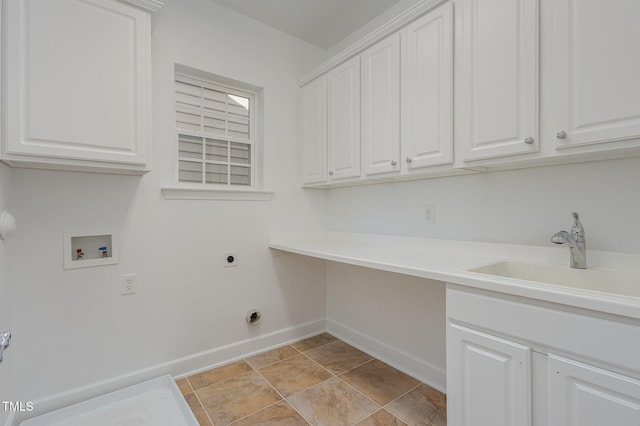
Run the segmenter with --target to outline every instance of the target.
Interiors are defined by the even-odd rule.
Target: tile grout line
[[[289,407],[290,407],[299,414],[304,421],[310,424],[304,416],[297,410],[295,406],[289,402],[289,400],[280,393],[249,361],[248,363],[248,358],[242,358],[241,360],[247,364],[250,368],[252,370],[257,374],[280,396],[281,400],[274,402],[274,403],[255,411],[241,418],[236,420],[229,424],[232,424],[257,413],[271,406],[276,404],[281,401],[283,401],[287,403]],[[285,345],[254,355],[255,356],[285,347],[289,346],[293,348],[298,353],[289,357],[267,364],[259,368],[263,368],[294,357],[299,355],[303,355],[308,359],[315,363],[335,377],[335,374],[331,372],[310,358],[302,351],[294,346],[292,345],[299,342],[292,343],[294,344]],[[212,425],[214,424],[209,416],[197,395],[194,389],[194,393],[198,401],[205,412]],[[326,343],[318,346],[314,348],[308,350],[307,352],[324,346],[335,341],[340,340],[332,336],[335,340]],[[221,381],[214,383],[209,386],[226,381],[232,378],[248,373],[248,371],[243,373],[233,376]],[[189,384],[193,390],[190,382]],[[305,389],[299,392],[307,390]],[[307,339],[303,339],[302,341]]]
[[[347,386],[352,389],[365,398],[370,401],[378,407],[378,409],[355,422],[354,425],[364,420],[370,416],[383,409],[383,406],[374,401],[358,389],[348,383],[339,376],[335,377]]]
[[[296,407],[287,400],[285,396],[280,393],[272,384],[269,380],[268,380],[256,369],[251,366],[252,369],[274,390],[281,398],[281,400],[269,405],[270,406],[262,408],[265,409],[282,401],[286,402],[295,412],[299,414],[302,419],[310,425],[311,423],[300,413]],[[255,412],[250,414],[251,415],[256,413],[262,410],[262,409]],[[272,363],[271,366],[276,363]],[[298,356],[297,354],[293,356]],[[288,359],[293,357],[289,357]],[[249,416],[244,416],[247,417]]]
[[[286,345],[257,354],[249,358],[243,358],[242,360],[246,362],[250,367],[256,369],[248,360],[249,359],[272,351],[277,350],[284,348],[288,346],[294,349],[298,353],[291,356],[284,358],[278,360],[262,366],[258,367],[259,368],[264,368],[285,360],[292,358],[301,354],[303,353],[297,349],[290,344]]]
[[[394,402],[402,398],[418,388],[425,383],[419,382],[418,384],[407,391],[400,395],[396,398],[390,401],[382,407],[384,409],[395,417],[402,421],[403,422],[408,425],[409,421],[402,417],[390,412],[391,411],[385,409]]]
[[[195,396],[196,400],[200,406],[200,407],[205,414],[206,417],[209,421],[212,426],[215,426],[213,421],[209,415],[198,395],[192,385],[188,379],[189,378],[185,378],[193,391],[193,395]],[[194,412],[194,416],[195,418],[195,414]]]
[[[301,355],[330,374],[330,377],[312,386],[310,386],[286,397],[273,386],[271,382],[264,377],[248,360],[249,358],[244,358],[240,359],[250,368],[250,370],[211,384],[202,388],[217,384],[253,371],[273,389],[281,399],[277,401],[229,423],[231,425],[258,413],[281,402],[285,403],[299,415],[306,423],[311,424],[294,405],[290,402],[289,398],[313,388],[319,386],[335,377],[345,385],[378,407],[376,410],[355,422],[354,425],[379,412],[384,410],[395,418],[404,423],[408,424],[404,419],[393,414],[386,410],[389,405],[410,393],[422,385],[421,381],[416,385],[384,405],[378,404],[358,389],[344,380],[341,376],[377,359],[364,351],[357,350],[371,358],[340,373],[335,373],[324,366],[309,356],[308,353],[317,349],[324,347],[337,341],[343,341],[328,333],[325,333],[334,338],[334,340],[309,349],[304,352],[293,345],[308,339],[306,339],[263,352],[261,354],[267,353],[271,351],[289,347],[293,348],[297,353],[262,366],[258,368],[265,368]],[[187,377],[185,379],[195,396],[197,401],[210,423],[215,425],[197,394],[195,389]],[[253,356],[261,355],[257,354]]]
[[[411,392],[415,390],[423,384],[424,383],[420,382],[419,383],[397,397],[390,401],[382,407],[386,407],[399,399],[405,396]]]

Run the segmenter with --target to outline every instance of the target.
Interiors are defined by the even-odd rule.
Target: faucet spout
[[[551,242],[555,244],[568,244],[570,248],[577,245],[577,241],[571,234],[566,231],[560,231],[555,234],[551,237]]]
[[[551,242],[555,244],[567,244],[570,251],[570,268],[586,269],[586,251],[585,234],[577,213],[572,213],[574,220],[574,224],[572,228],[572,232],[562,231],[558,232],[551,237]]]

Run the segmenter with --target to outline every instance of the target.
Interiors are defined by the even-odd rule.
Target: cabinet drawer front
[[[607,318],[599,318],[597,312],[593,312],[594,316],[562,310],[561,305],[543,305],[535,302],[525,303],[526,299],[517,299],[510,297],[503,297],[498,293],[483,293],[461,290],[449,284],[446,296],[447,316],[450,320],[470,324],[515,340],[552,348],[590,358],[640,374],[640,348],[636,342],[640,342],[640,321],[629,319],[620,322]]]

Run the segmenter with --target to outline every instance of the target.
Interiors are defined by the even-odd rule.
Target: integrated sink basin
[[[574,269],[567,266],[530,264],[511,261],[503,261],[498,263],[488,265],[469,270],[471,272],[498,277],[550,284],[581,289],[635,297],[640,297],[640,272],[599,269]]]

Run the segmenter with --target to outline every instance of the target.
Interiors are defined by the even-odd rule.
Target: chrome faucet
[[[574,223],[571,229],[571,234],[565,231],[561,231],[553,235],[550,241],[555,244],[567,244],[570,250],[571,255],[570,260],[570,268],[586,269],[586,253],[585,234],[584,229],[580,221],[578,213],[572,213]]]
[[[5,332],[0,332],[0,362],[2,362],[3,358],[3,353],[5,349],[9,347],[11,340],[11,333],[8,331],[3,331]]]

